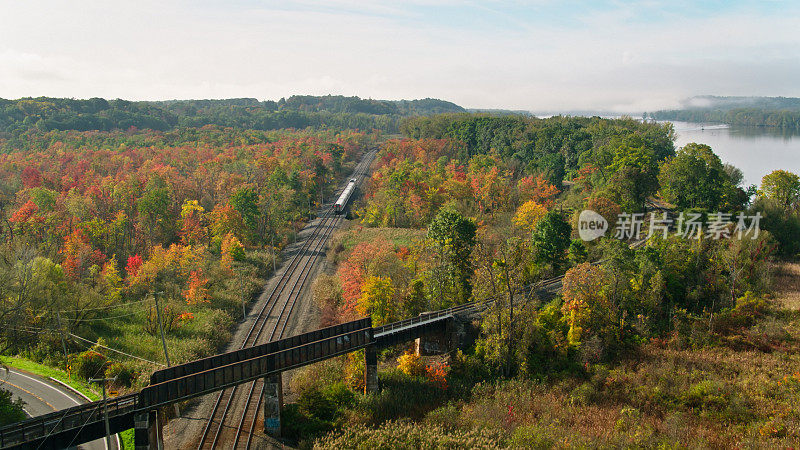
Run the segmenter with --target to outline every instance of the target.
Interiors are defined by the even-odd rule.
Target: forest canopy
[[[110,100],[95,98],[85,100],[43,97],[12,100],[0,99],[0,142],[5,150],[25,148],[24,139],[31,134],[57,130],[92,131],[127,130],[131,128],[169,131],[184,127],[199,127],[210,125],[257,130],[273,130],[287,128],[303,129],[308,127],[325,128],[396,131],[398,122],[402,117],[443,113],[464,112],[463,108],[453,103],[432,98],[393,101],[329,95],[325,96],[292,96],[287,99],[261,101],[251,98],[212,100],[129,101],[120,99]]]

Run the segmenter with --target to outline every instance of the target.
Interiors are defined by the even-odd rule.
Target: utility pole
[[[59,310],[56,310],[56,315],[60,334],[63,352],[64,352],[65,362],[65,366],[69,365],[67,350],[64,337],[64,332],[62,324]]]
[[[161,312],[160,306],[158,300],[159,295],[163,294],[163,290],[158,292],[154,292],[153,294],[155,301],[160,332],[161,339],[165,357],[167,367],[171,366],[166,345]],[[174,406],[176,416],[180,417],[180,411],[179,407],[177,403],[175,403]]]
[[[109,420],[107,402],[107,398],[106,381],[115,381],[116,377],[113,378],[91,378],[87,381],[101,383],[102,387],[102,391],[104,408],[104,416],[106,435],[105,437],[106,441],[106,448],[111,450],[111,436]]]
[[[241,271],[242,272],[239,277],[239,283],[241,298],[242,307],[243,315],[242,320],[244,321],[246,318],[246,303],[245,299],[246,295],[244,287],[244,279],[245,275],[244,270],[246,269],[242,266]]]
[[[160,334],[166,362],[167,367],[171,366],[170,360],[169,360],[167,348],[165,340],[165,336],[163,327],[161,311],[158,299],[159,294],[160,296],[164,292],[154,292],[153,295],[155,299],[155,303],[157,312],[157,316],[159,324]]]
[[[275,272],[276,268],[276,249],[274,245],[274,234],[272,234],[271,239],[272,258],[273,266],[273,273]]]

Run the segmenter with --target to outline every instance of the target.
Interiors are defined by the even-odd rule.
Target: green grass
[[[401,228],[373,228],[363,227],[359,225],[354,225],[348,229],[335,233],[331,240],[330,248],[332,249],[331,256],[335,260],[341,254],[350,250],[357,245],[363,242],[371,242],[382,239],[390,242],[397,247],[411,247],[414,243],[425,239],[427,232],[425,229]]]
[[[345,249],[349,249],[362,242],[371,241],[380,238],[387,240],[399,247],[405,246],[409,246],[416,242],[425,238],[427,231],[423,229],[403,228],[368,228],[354,227],[349,230],[342,242]]]
[[[119,434],[123,449],[128,449],[132,450],[135,449],[134,434],[134,429],[129,429],[119,433]]]

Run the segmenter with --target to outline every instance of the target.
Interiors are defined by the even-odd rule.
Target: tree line
[[[41,97],[12,100],[0,99],[0,140],[14,142],[23,133],[31,131],[46,132],[55,130],[98,131],[126,130],[133,128],[166,131],[184,127],[199,127],[210,125],[258,130],[272,130],[288,128],[325,127],[341,129],[350,129],[396,131],[400,119],[405,116],[435,114],[446,112],[460,112],[465,110],[450,102],[434,99],[388,101],[329,95],[325,96],[292,96],[287,99],[260,101],[251,98],[216,100],[131,101],[119,99],[111,100],[96,98],[83,100]]]

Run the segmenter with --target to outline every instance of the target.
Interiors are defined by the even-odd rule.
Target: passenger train
[[[351,179],[337,200],[334,206],[334,210],[337,215],[343,213],[346,208],[348,202],[350,198],[354,192],[356,187],[356,179]]]

